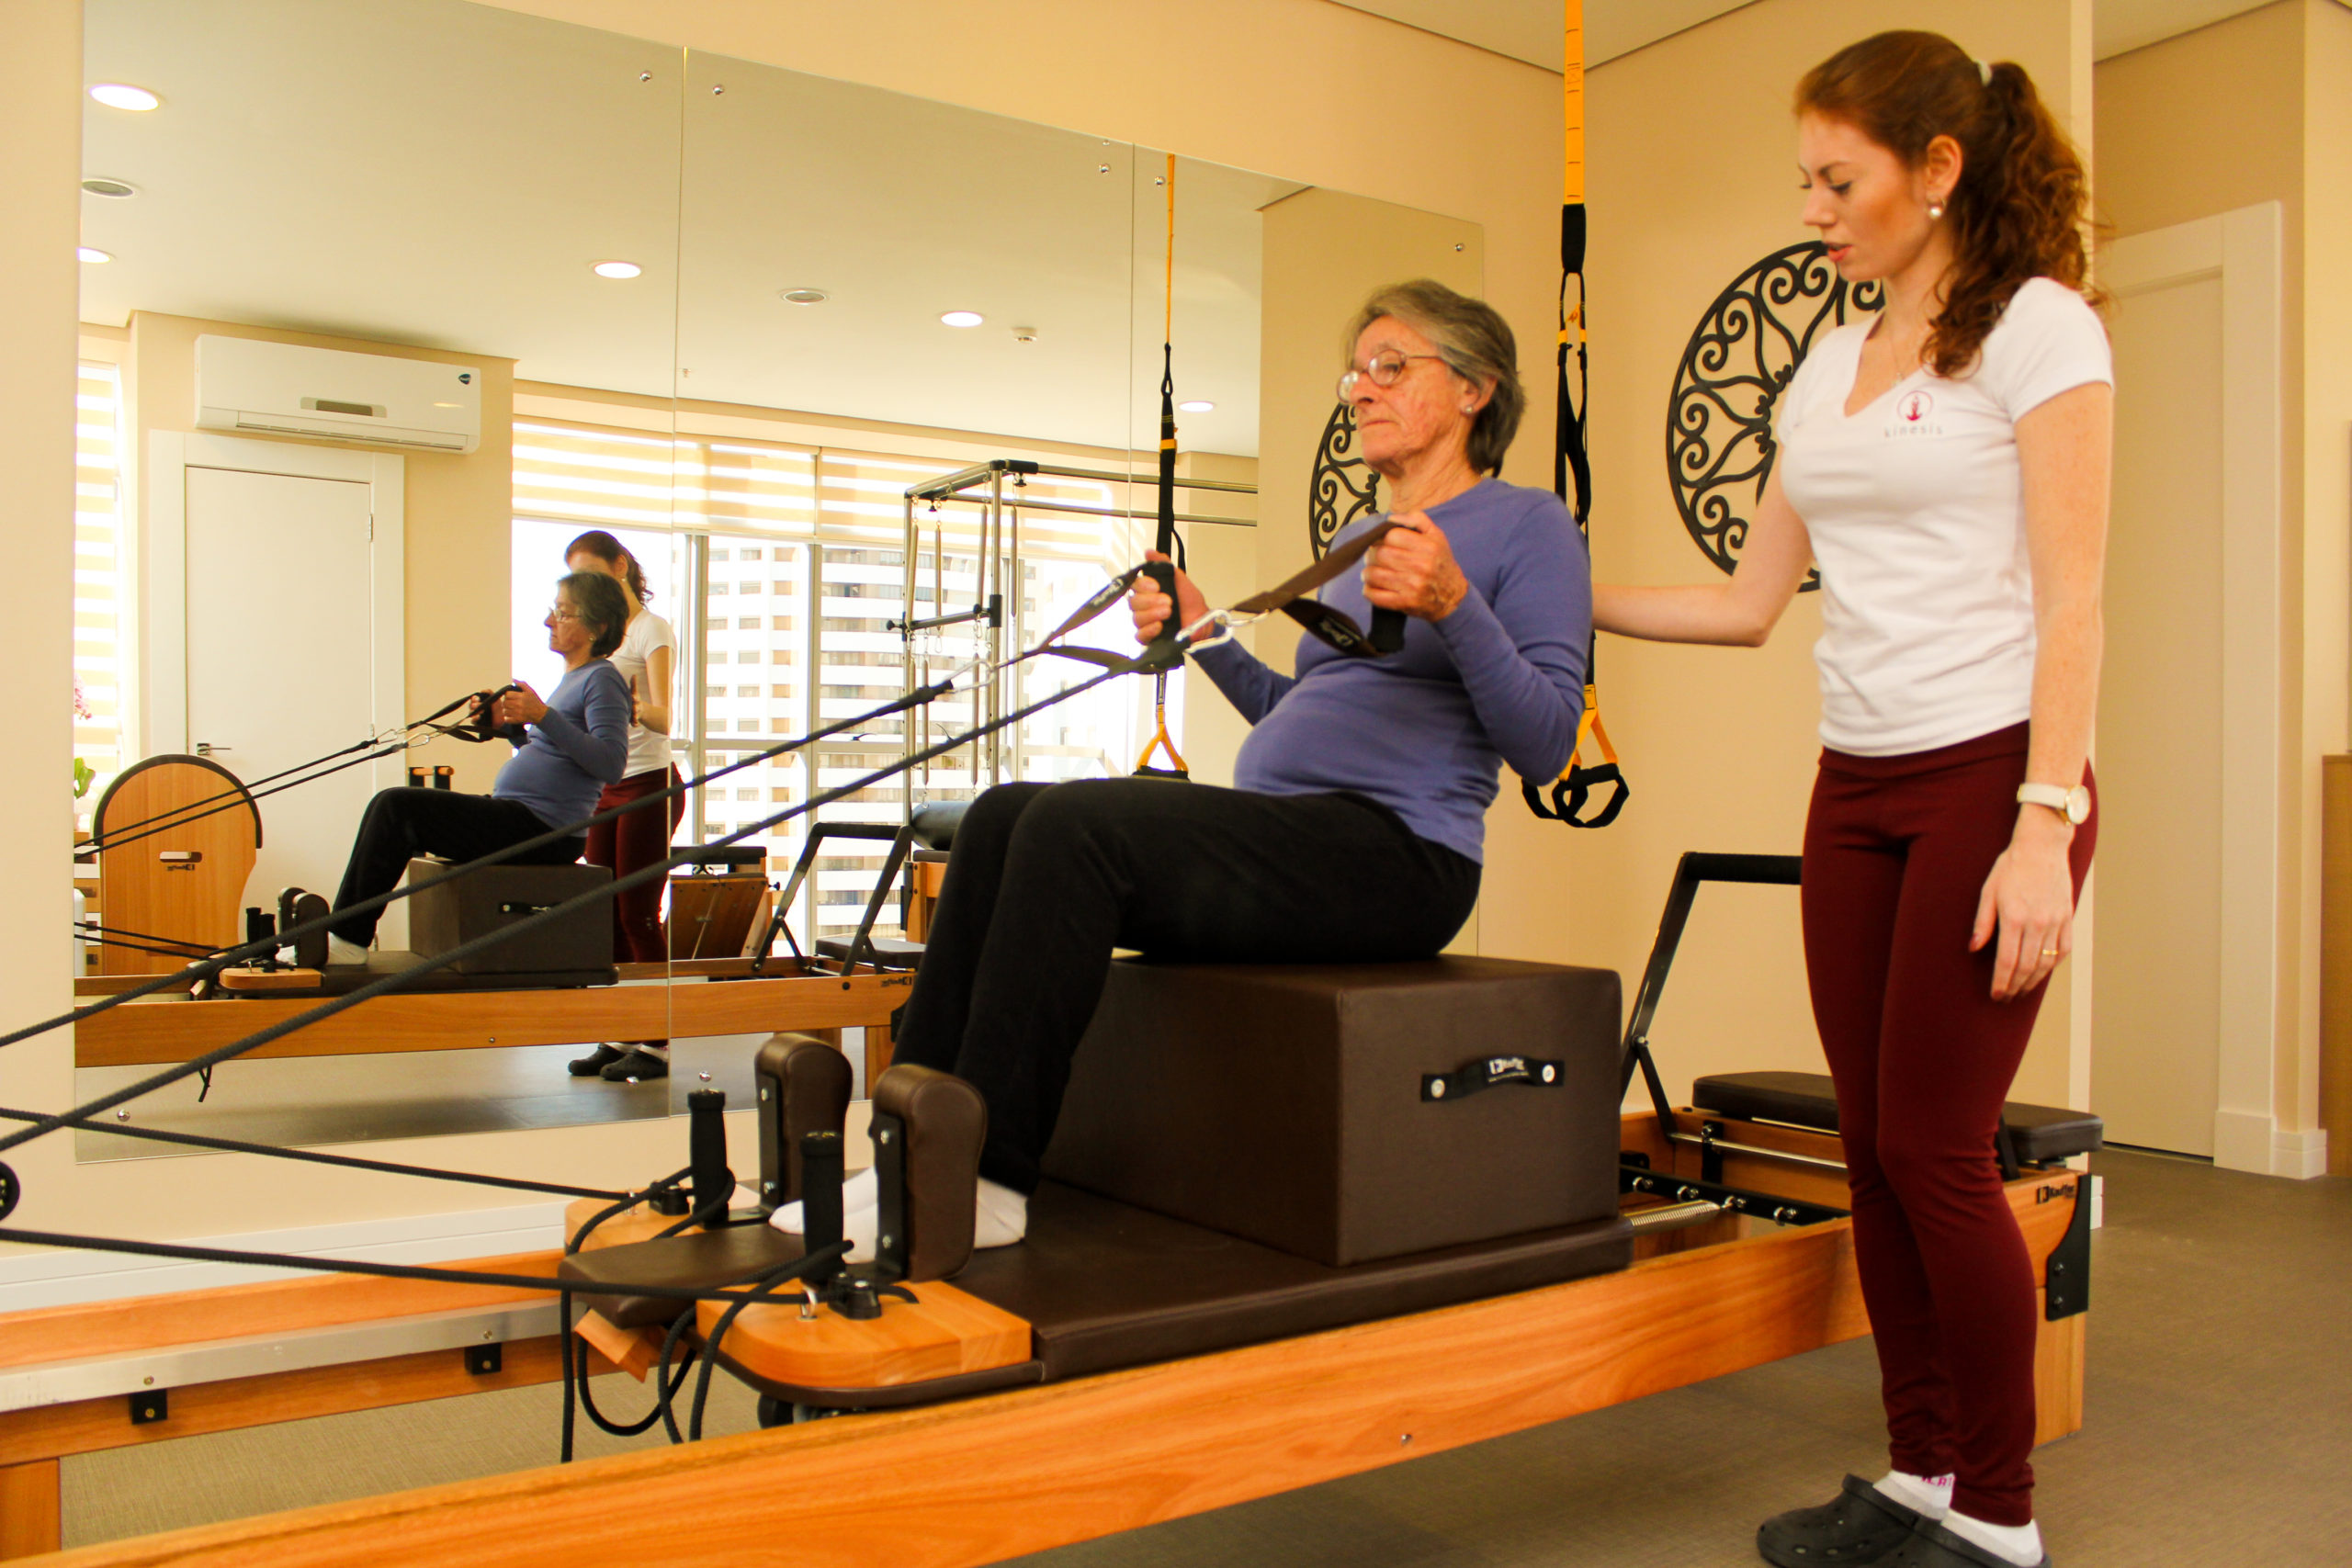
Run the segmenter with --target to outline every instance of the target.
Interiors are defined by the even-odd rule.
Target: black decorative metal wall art
[[[1782,248],[1747,269],[1708,308],[1682,355],[1670,399],[1666,435],[1669,474],[1678,511],[1699,548],[1726,574],[1733,572],[1777,453],[1772,421],[1780,397],[1820,334],[1857,314],[1880,309],[1883,292],[1874,280],[1849,288],[1817,241]],[[1818,587],[1818,573],[1809,574],[1804,588]]]
[[[1368,468],[1362,456],[1353,456],[1357,431],[1351,407],[1343,402],[1336,404],[1319,441],[1311,481],[1308,522],[1311,551],[1317,559],[1325,554],[1337,534],[1350,523],[1379,511],[1379,474]]]

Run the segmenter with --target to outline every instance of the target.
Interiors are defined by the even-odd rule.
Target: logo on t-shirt
[[[1941,426],[1933,417],[1936,406],[1933,395],[1925,389],[1915,389],[1902,396],[1894,405],[1894,415],[1883,434],[1890,438],[1935,436],[1942,434]]]

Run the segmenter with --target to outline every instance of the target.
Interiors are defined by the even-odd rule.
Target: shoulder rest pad
[[[1764,1071],[1705,1076],[1693,1081],[1693,1107],[1738,1119],[1773,1122],[1833,1133],[1838,1130],[1838,1115],[1831,1079],[1827,1075],[1784,1071]],[[2008,1101],[2002,1113],[2018,1157],[2022,1161],[2049,1162],[2100,1148],[2104,1124],[2098,1116],[2084,1111]]]

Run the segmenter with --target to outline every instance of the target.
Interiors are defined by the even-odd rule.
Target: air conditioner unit
[[[473,452],[480,446],[481,372],[474,367],[206,333],[196,340],[197,423],[198,427],[462,453]]]

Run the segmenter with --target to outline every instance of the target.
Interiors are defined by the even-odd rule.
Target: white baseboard
[[[422,1264],[551,1248],[561,1245],[564,1201],[554,1200],[523,1205],[189,1239],[187,1246],[383,1262]],[[94,1252],[43,1250],[0,1256],[0,1313],[291,1278],[304,1271],[275,1268],[164,1259]]]
[[[2324,1128],[2299,1132],[2277,1131],[2273,1136],[2271,1173],[2296,1179],[2307,1179],[2326,1175],[2328,1163],[2327,1132]]]
[[[2268,1113],[2217,1110],[2214,1116],[2213,1162],[2217,1168],[2262,1174],[2271,1174],[2275,1121]]]

